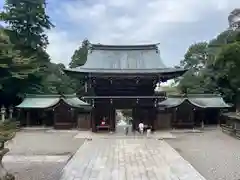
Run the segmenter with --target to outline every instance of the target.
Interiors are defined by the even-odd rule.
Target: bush
[[[4,147],[4,143],[9,140],[10,140],[15,136],[16,128],[16,123],[12,121],[7,121],[3,122],[0,122],[0,149],[3,149]]]
[[[7,131],[11,130],[15,131],[17,127],[16,124],[16,122],[15,121],[11,121],[7,120],[8,121],[0,122],[0,131]]]
[[[15,177],[11,174],[7,173],[5,177],[1,178],[0,180],[15,180]]]

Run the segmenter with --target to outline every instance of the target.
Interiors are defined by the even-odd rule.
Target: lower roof
[[[22,103],[15,107],[18,107],[16,108],[29,109],[44,109],[53,107],[58,104],[61,100],[63,101],[70,106],[74,108],[80,108],[87,109],[91,108],[91,105],[79,99],[76,95],[77,94],[65,95],[57,95],[59,94],[53,95],[47,95],[31,94],[27,94]]]
[[[159,103],[160,108],[161,107],[163,106],[168,108],[172,108],[180,106],[183,103],[187,101],[193,105],[194,106],[201,108],[227,108],[231,107],[230,105],[226,103],[220,95],[208,94],[188,94],[190,95],[186,95],[170,96],[165,100]]]
[[[182,72],[186,72],[187,70],[188,69],[178,68],[161,68],[143,69],[122,69],[104,68],[97,68],[99,69],[91,68],[77,67],[75,68],[66,69],[63,71],[70,72],[88,73],[120,73],[133,74],[150,73],[154,74],[159,73],[167,73]]]

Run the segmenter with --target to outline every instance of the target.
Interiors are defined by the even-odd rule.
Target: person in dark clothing
[[[127,125],[125,128],[125,135],[127,136],[128,135],[129,127]]]

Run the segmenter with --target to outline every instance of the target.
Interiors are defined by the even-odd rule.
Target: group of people
[[[140,134],[144,134],[146,132],[148,136],[151,132],[152,130],[152,127],[147,125],[144,125],[141,121],[138,126],[138,131]]]
[[[147,136],[149,136],[150,135],[152,131],[152,127],[150,126],[145,125],[141,122],[140,122],[137,129],[136,129],[142,136],[146,131]],[[129,130],[127,126],[125,129],[125,134],[128,135],[128,132]]]

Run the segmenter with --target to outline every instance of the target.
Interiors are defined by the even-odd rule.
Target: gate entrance
[[[110,131],[115,131],[116,127],[116,109],[132,109],[132,123],[134,130],[141,120],[145,124],[150,125],[154,128],[154,122],[156,118],[156,112],[158,102],[165,99],[165,94],[155,94],[155,88],[157,83],[166,81],[182,75],[187,71],[183,69],[167,68],[161,61],[158,48],[158,44],[138,45],[125,45],[119,46],[113,45],[91,44],[86,63],[82,66],[76,68],[65,70],[68,74],[76,75],[75,77],[79,75],[79,78],[85,82],[85,93],[82,98],[92,104],[93,108],[91,121],[92,125],[92,131],[96,132],[102,123],[104,124],[106,129]]]

